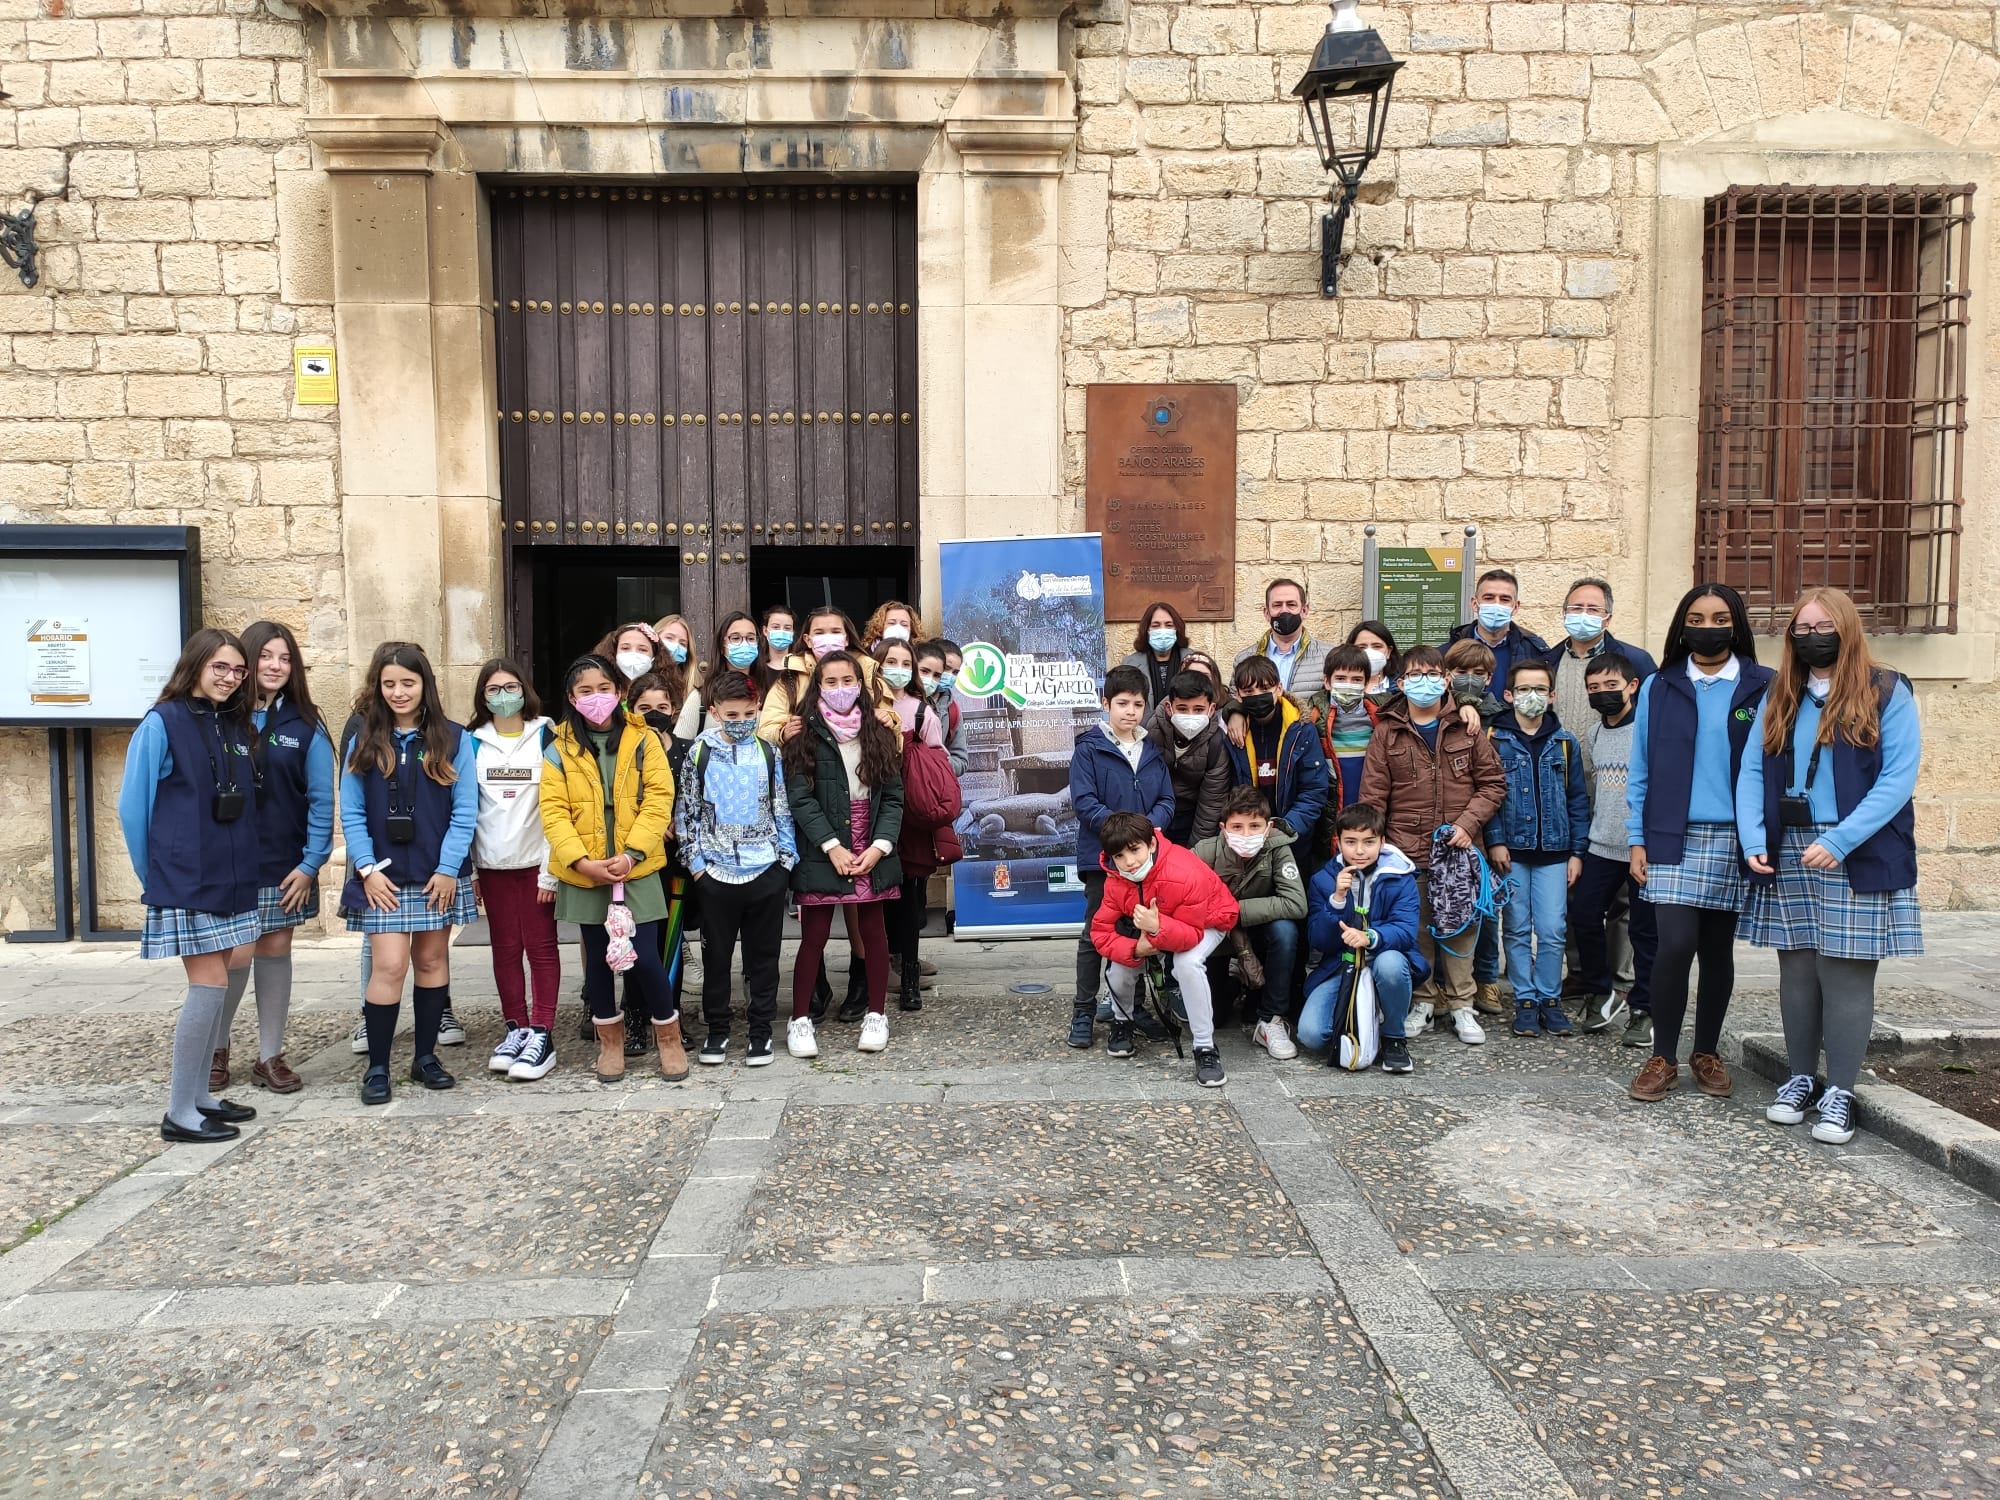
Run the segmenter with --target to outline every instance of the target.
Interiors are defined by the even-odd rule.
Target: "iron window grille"
[[[1696,558],[1696,578],[1716,578],[1739,587],[1760,630],[1781,627],[1800,588],[1825,583],[1850,593],[1871,631],[1948,632],[1956,630],[1961,526],[1972,188],[1968,186],[1732,187],[1706,203]]]

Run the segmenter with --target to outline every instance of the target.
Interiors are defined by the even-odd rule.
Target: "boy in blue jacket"
[[[1341,810],[1335,818],[1335,855],[1312,879],[1308,901],[1308,944],[1324,956],[1306,983],[1307,998],[1298,1026],[1298,1045],[1315,1050],[1328,1044],[1348,954],[1365,955],[1381,1014],[1380,1066],[1384,1072],[1406,1074],[1413,1071],[1404,1030],[1412,992],[1430,973],[1419,948],[1421,905],[1414,863],[1394,845],[1385,843],[1386,817],[1379,807],[1357,802]]]
[[[1102,901],[1106,879],[1100,835],[1106,819],[1119,811],[1147,816],[1155,829],[1166,829],[1176,809],[1170,768],[1161,752],[1148,738],[1144,725],[1148,703],[1148,684],[1145,671],[1122,665],[1107,672],[1103,689],[1104,721],[1078,737],[1070,765],[1070,796],[1078,821],[1076,869],[1085,886],[1086,910],[1077,949],[1076,986],[1068,1045],[1085,1050],[1093,1044],[1096,1000],[1102,982],[1103,959],[1091,939],[1091,924]]]
[[[1514,1036],[1570,1036],[1573,1030],[1560,1002],[1561,974],[1566,943],[1568,892],[1580,875],[1589,843],[1590,813],[1588,778],[1581,745],[1552,711],[1553,673],[1544,661],[1531,657],[1512,664],[1506,697],[1513,711],[1493,724],[1490,738],[1507,779],[1500,812],[1486,825],[1487,853],[1496,875],[1506,877],[1510,890],[1504,938],[1515,1001]]]

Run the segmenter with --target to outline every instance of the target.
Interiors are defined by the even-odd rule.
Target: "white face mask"
[[[882,632],[882,639],[886,641],[896,640],[907,641],[911,639],[911,629],[907,626],[893,623],[884,625]]]
[[[631,651],[617,652],[616,662],[621,672],[631,681],[652,670],[655,664],[654,659],[650,653]]]
[[[1170,716],[1170,722],[1177,733],[1184,739],[1192,739],[1211,723],[1210,715],[1179,713]]]
[[[1155,856],[1149,855],[1141,866],[1130,871],[1119,866],[1119,873],[1129,881],[1137,884],[1143,881],[1151,872],[1155,863]]]
[[[1368,647],[1364,649],[1368,663],[1371,677],[1378,676],[1384,672],[1388,664],[1388,653],[1377,647]]]
[[[1267,841],[1268,833],[1260,833],[1249,835],[1225,833],[1224,838],[1229,848],[1240,858],[1251,859],[1260,854]]]

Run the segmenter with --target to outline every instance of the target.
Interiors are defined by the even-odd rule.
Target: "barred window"
[[[1741,591],[1759,628],[1778,628],[1801,587],[1824,583],[1850,592],[1872,631],[1945,632],[1956,630],[1965,406],[1966,331],[1972,190],[1969,186],[1815,188],[1735,187],[1706,203],[1696,558],[1696,577],[1728,581]]]

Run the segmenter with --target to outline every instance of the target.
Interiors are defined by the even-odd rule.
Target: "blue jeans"
[[[1257,993],[1257,1017],[1259,1021],[1287,1015],[1301,941],[1301,923],[1281,918],[1271,922],[1237,929],[1247,938],[1264,971],[1266,983],[1263,991]],[[1226,941],[1208,959],[1212,986],[1227,969],[1230,944]],[[1246,1009],[1249,995],[1245,993]]]
[[[1565,952],[1568,893],[1566,858],[1551,863],[1531,865],[1515,862],[1507,878],[1511,892],[1505,927],[1508,972],[1517,1006],[1555,1004],[1559,996]]]
[[[1381,1014],[1381,1037],[1403,1039],[1413,983],[1409,957],[1400,950],[1391,949],[1372,956],[1369,965]],[[1327,1045],[1343,977],[1338,975],[1314,988],[1308,996],[1298,1024],[1297,1039],[1299,1046],[1317,1051]]]

